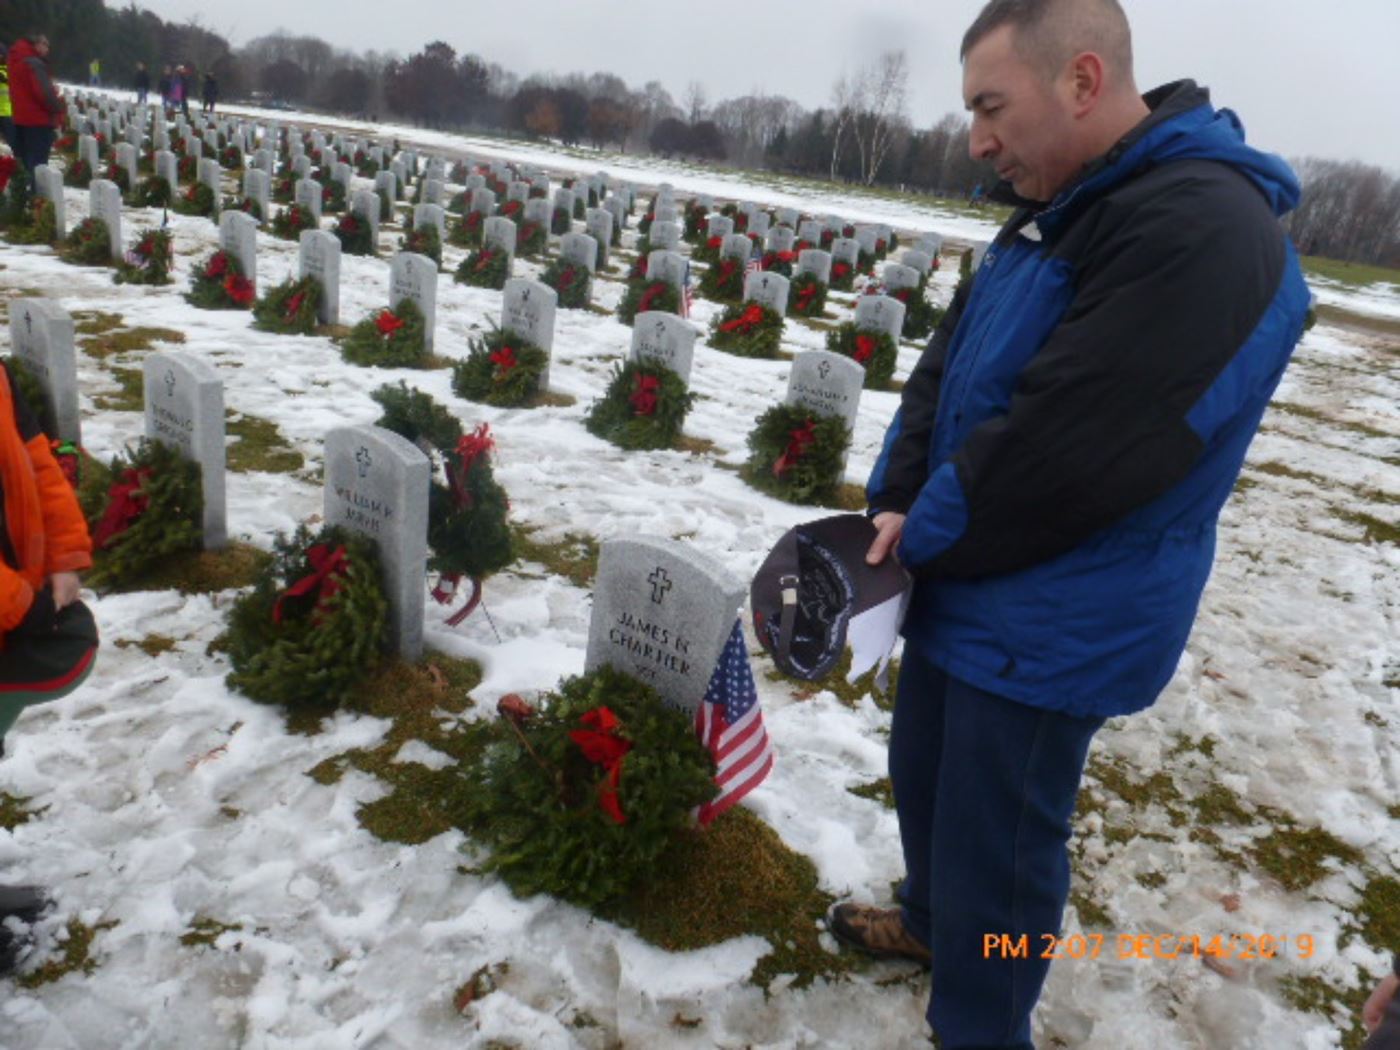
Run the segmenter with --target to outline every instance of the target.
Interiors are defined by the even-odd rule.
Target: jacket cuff
[[[74,551],[55,554],[49,558],[46,568],[46,575],[58,572],[78,572],[90,568],[93,563],[91,553],[82,549]]]

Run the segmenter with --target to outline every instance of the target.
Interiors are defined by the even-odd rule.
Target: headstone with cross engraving
[[[707,238],[717,237],[726,238],[734,233],[734,220],[728,216],[719,214],[709,215],[707,222]]]
[[[205,361],[185,353],[155,352],[147,355],[143,362],[143,377],[146,436],[171,446],[200,466],[203,496],[203,546],[210,551],[227,545],[227,527],[225,493],[225,424],[223,386],[215,370]]]
[[[554,289],[540,282],[523,278],[513,278],[507,281],[504,288],[500,328],[544,350],[547,362],[540,379],[540,391],[547,391],[558,297]]]
[[[832,264],[832,257],[830,253],[819,249],[806,249],[799,253],[798,259],[794,272],[794,276],[806,273],[811,273],[824,284],[829,284]]]
[[[916,288],[922,279],[918,270],[910,266],[899,263],[886,263],[881,272],[881,278],[888,292],[892,292],[908,288]]]
[[[66,212],[62,175],[46,164],[40,164],[35,169],[36,192],[38,196],[48,200],[53,204],[56,238],[61,241],[66,235]]]
[[[516,224],[510,219],[500,216],[485,219],[482,228],[483,248],[504,251],[507,257],[506,273],[509,275],[512,271],[518,232]]]
[[[78,443],[81,439],[73,319],[57,302],[41,298],[17,298],[9,301],[11,349],[14,356],[23,361],[41,385],[56,432],[50,436]],[[32,405],[36,414],[42,406]]]
[[[833,263],[844,263],[853,269],[858,265],[861,248],[859,242],[853,238],[838,238],[832,241],[831,254]]]
[[[437,280],[438,272],[436,263],[430,257],[410,252],[398,252],[391,258],[389,307],[392,311],[403,299],[411,299],[420,309],[424,318],[425,349],[428,354],[433,353],[436,310]]]
[[[586,232],[596,241],[598,248],[595,269],[605,270],[609,264],[614,222],[613,214],[604,208],[595,208],[586,210]]]
[[[321,223],[324,190],[320,182],[307,178],[297,179],[294,188],[294,203],[309,211],[317,226]]]
[[[298,280],[313,277],[321,284],[321,295],[318,308],[318,320],[323,325],[339,325],[341,247],[339,239],[328,231],[307,229],[301,232],[299,238],[298,265]]]
[[[721,258],[733,258],[739,260],[741,264],[747,264],[753,252],[753,241],[746,234],[738,233],[725,236],[720,247],[719,254]]]
[[[766,244],[766,252],[792,252],[795,243],[796,235],[790,227],[784,226],[777,226],[769,231]]]
[[[228,211],[219,218],[220,242],[221,249],[235,257],[243,271],[244,276],[257,287],[257,259],[256,242],[257,220],[252,216],[240,211]]]
[[[790,283],[786,277],[780,274],[766,271],[756,270],[747,274],[744,282],[743,299],[770,308],[782,317],[786,314]]]
[[[892,297],[884,295],[862,295],[857,298],[854,318],[856,328],[860,330],[876,330],[886,332],[897,346],[902,332],[906,310],[905,304]]]
[[[849,357],[825,350],[813,350],[799,353],[793,361],[784,404],[801,406],[823,416],[838,416],[845,421],[849,430],[853,430],[859,407],[860,398],[865,378],[865,368]]]
[[[525,226],[535,225],[543,228],[547,236],[552,219],[552,205],[546,198],[532,198],[526,201],[522,213],[522,231]]]
[[[732,632],[744,600],[745,584],[715,559],[683,543],[667,539],[646,537],[610,540],[602,545],[595,584],[586,662],[588,672],[603,666],[611,666],[652,686],[667,704],[691,716],[703,701],[713,670]]]
[[[634,321],[629,359],[639,362],[654,362],[665,366],[678,375],[689,386],[695,344],[698,333],[689,323],[674,314],[656,311],[648,311],[637,315]]]
[[[431,470],[430,460],[416,445],[397,434],[374,425],[334,428],[326,434],[324,454],[324,519],[328,524],[346,527],[371,538],[376,543],[383,573],[383,584],[390,608],[391,637],[401,656],[413,660],[422,654],[427,546],[428,505]]]
[[[677,252],[659,249],[650,252],[647,258],[647,281],[663,281],[673,286],[683,296],[687,260]]]
[[[119,261],[123,258],[121,197],[119,189],[115,183],[105,179],[93,179],[89,187],[89,212],[92,217],[103,222],[108,231],[112,258]]]

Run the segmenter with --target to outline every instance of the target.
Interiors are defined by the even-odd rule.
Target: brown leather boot
[[[900,909],[872,906],[847,901],[833,905],[827,916],[827,927],[837,939],[855,949],[876,958],[895,958],[913,960],[928,969],[931,965],[931,952],[905,927]]]

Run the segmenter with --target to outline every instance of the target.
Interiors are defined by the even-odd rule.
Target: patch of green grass
[[[1261,811],[1270,817],[1274,826],[1265,836],[1255,841],[1246,851],[1255,864],[1274,877],[1285,889],[1296,891],[1306,889],[1329,874],[1337,867],[1344,869],[1359,866],[1365,859],[1360,852],[1323,829],[1297,825],[1285,814],[1267,809]]]
[[[31,800],[26,797],[12,795],[6,792],[0,791],[0,828],[10,831],[30,821],[35,814],[25,806]]]
[[[818,939],[819,923],[833,899],[818,888],[816,870],[810,859],[787,848],[773,829],[745,808],[735,806],[707,829],[686,834],[667,858],[657,878],[606,916],[635,930],[642,938],[668,951],[690,951],[749,933],[767,938],[773,950],[756,965],[752,981],[765,987],[780,974],[795,974],[794,987],[804,987],[815,979],[849,972],[856,964],[850,954],[833,955],[825,950]]]
[[[1367,943],[1378,949],[1393,950],[1400,946],[1400,880],[1392,875],[1377,875],[1368,879],[1354,912],[1358,919],[1361,934]]]
[[[80,341],[80,348],[89,355],[100,360],[119,354],[151,350],[156,342],[183,344],[186,340],[184,333],[173,329],[154,327],[135,327],[111,331],[97,331],[91,337]]]
[[[1319,1015],[1336,1024],[1341,1031],[1343,1050],[1358,1050],[1366,1040],[1367,1034],[1360,1020],[1357,1006],[1364,995],[1364,990],[1354,986],[1333,984],[1316,975],[1287,974],[1280,979],[1278,986],[1284,1000],[1299,1011]]]
[[[1275,401],[1270,404],[1269,408],[1288,415],[1306,419],[1325,425],[1371,438],[1394,439],[1395,435],[1364,423],[1348,420],[1338,419],[1315,407],[1288,402]]]
[[[186,932],[180,938],[180,943],[189,947],[205,946],[213,947],[218,937],[227,932],[241,932],[244,928],[238,924],[225,924],[209,917],[197,916],[190,924]]]
[[[118,386],[116,393],[102,393],[94,395],[93,402],[95,408],[105,411],[139,412],[144,410],[143,375],[141,370],[134,368],[115,367],[110,370],[111,376]]]
[[[303,455],[285,440],[274,422],[257,416],[238,414],[226,422],[226,433],[238,439],[227,451],[227,469],[237,472],[291,473],[303,468],[305,462]]]
[[[1219,783],[1212,783],[1205,791],[1190,800],[1190,804],[1196,812],[1197,824],[1211,827],[1223,825],[1238,826],[1249,826],[1256,818],[1253,811],[1245,807],[1237,795]]]
[[[1071,888],[1069,901],[1075,908],[1082,926],[1089,928],[1108,928],[1114,925],[1112,917],[1106,909],[1093,898],[1087,887]]]
[[[1169,759],[1196,752],[1208,760],[1214,759],[1217,742],[1212,736],[1206,735],[1194,740],[1182,735],[1168,753]]]
[[[864,485],[841,483],[837,489],[833,504],[837,509],[854,512],[864,511],[867,505]]]
[[[133,648],[138,648],[151,657],[173,650],[176,643],[176,639],[160,634],[150,634],[138,640],[126,639],[117,640],[114,644],[118,649]]]
[[[66,926],[67,937],[59,945],[60,954],[34,969],[20,975],[15,980],[22,987],[31,990],[57,981],[68,974],[78,972],[89,975],[95,970],[97,963],[91,953],[92,943],[97,933],[117,926],[115,920],[89,926],[76,919],[71,919]]]
[[[522,560],[541,564],[552,574],[565,577],[577,586],[585,588],[590,586],[596,574],[600,547],[595,537],[582,533],[568,531],[560,541],[536,540],[533,535],[540,527],[512,524],[511,529],[512,548]]]
[[[855,707],[868,695],[883,710],[892,710],[900,666],[899,660],[892,660],[889,667],[887,688],[882,692],[876,688],[876,669],[872,668],[853,682],[846,681],[852,662],[852,649],[847,645],[834,668],[820,679],[810,680],[797,678],[785,674],[774,665],[764,674],[768,681],[786,683],[793,687],[795,698],[802,700],[810,699],[823,691],[830,691],[846,706]]]
[[[97,310],[80,310],[73,313],[75,335],[92,335],[105,333],[122,327],[124,319],[121,314]]]
[[[895,809],[895,802],[892,783],[889,777],[884,777],[870,783],[847,789],[849,793],[864,798],[879,802],[887,809]]]
[[[1400,269],[1396,269],[1359,263],[1354,263],[1317,256],[1303,256],[1300,260],[1305,273],[1329,279],[1356,287],[1362,287],[1370,284],[1385,283],[1400,285]]]
[[[1167,876],[1158,872],[1149,872],[1140,874],[1135,877],[1138,883],[1148,889],[1159,889],[1167,883]]]
[[[1346,510],[1334,507],[1331,512],[1342,521],[1360,528],[1364,531],[1364,541],[1368,543],[1400,545],[1400,523],[1382,520],[1364,512],[1356,510]]]

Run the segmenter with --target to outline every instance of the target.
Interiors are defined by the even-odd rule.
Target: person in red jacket
[[[10,90],[17,155],[31,176],[37,165],[47,163],[54,136],[54,129],[62,124],[65,106],[55,87],[48,68],[49,41],[45,33],[35,31],[28,34],[13,45],[9,52],[9,66]]]
[[[79,571],[90,566],[92,545],[74,490],[51,450],[50,441],[11,382],[8,368],[0,363],[0,757],[4,752],[4,737],[26,706],[65,696],[81,685],[92,669],[97,647],[97,629],[91,613],[79,599]],[[43,893],[35,888],[0,885],[0,976],[14,966],[24,939],[5,921],[13,916],[23,924],[33,923],[46,904]]]

